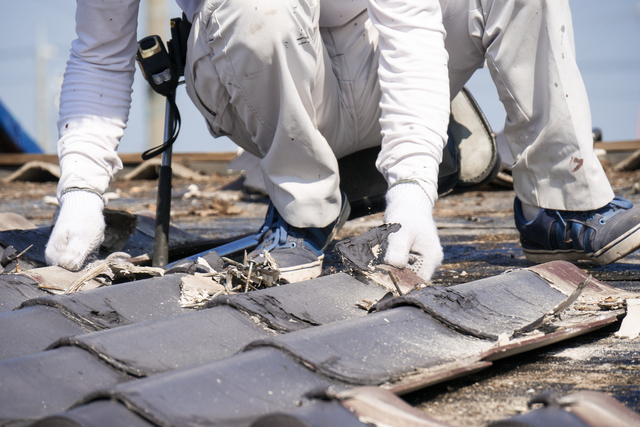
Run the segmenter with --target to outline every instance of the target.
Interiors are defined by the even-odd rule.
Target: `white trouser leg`
[[[195,20],[190,40],[186,79],[188,92],[206,119],[213,135],[230,134],[231,139],[246,150],[261,158],[260,165],[271,200],[287,222],[298,227],[325,227],[338,216],[340,205],[339,178],[336,156],[342,156],[361,148],[374,145],[371,135],[379,135],[377,119],[366,122],[358,116],[361,112],[355,107],[372,104],[369,99],[354,100],[350,89],[339,78],[340,61],[344,61],[342,49],[358,50],[360,59],[370,69],[375,60],[373,53],[374,37],[361,37],[365,30],[347,32],[342,38],[358,33],[360,38],[345,42],[328,41],[337,65],[333,65],[322,35],[332,36],[330,29],[321,33],[318,24],[319,11],[317,1],[283,0],[260,1],[234,0],[207,0]],[[364,83],[355,81],[352,85],[370,85],[372,72],[362,72],[354,77],[363,77]],[[376,92],[370,89],[366,96],[374,98]],[[376,109],[380,95],[373,104]]]
[[[590,110],[585,88],[576,64],[572,25],[568,3],[564,0],[465,0],[453,1],[441,0],[447,37],[446,45],[450,55],[451,92],[453,97],[485,59],[506,110],[505,136],[516,161],[513,168],[514,185],[517,196],[525,203],[545,208],[575,211],[590,210],[606,205],[614,195],[602,168],[593,151]]]

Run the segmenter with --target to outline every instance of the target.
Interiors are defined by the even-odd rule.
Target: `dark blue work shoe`
[[[530,261],[539,263],[557,260],[575,261],[580,260],[590,260],[600,265],[605,265],[613,262],[636,250],[640,245],[640,208],[634,208],[632,203],[620,197],[615,197],[610,203],[599,209],[591,211],[575,212],[544,209],[530,222],[525,221],[520,200],[516,198],[514,204],[515,222],[521,236],[521,244],[526,257]]]
[[[267,250],[278,266],[282,277],[290,283],[311,279],[320,275],[322,271],[322,264],[324,257],[323,251],[342,227],[350,214],[350,206],[344,194],[342,194],[342,202],[340,214],[336,220],[324,228],[299,228],[289,225],[279,214],[274,205],[270,203],[265,221],[255,239],[262,241],[257,248],[248,255],[249,259],[259,263],[264,261],[263,253]]]

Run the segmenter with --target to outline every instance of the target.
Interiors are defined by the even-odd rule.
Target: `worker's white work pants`
[[[290,224],[300,227],[325,226],[338,216],[340,198],[337,159],[355,151],[380,144],[380,90],[377,78],[377,34],[365,12],[341,27],[319,28],[319,4],[312,0],[272,0],[268,2],[241,0],[206,0],[196,17],[190,40],[186,79],[188,93],[204,116],[213,135],[229,135],[235,143],[262,159],[260,163],[268,192],[277,209]],[[546,208],[578,211],[599,208],[613,199],[613,192],[593,151],[590,112],[585,89],[576,65],[570,11],[566,0],[440,0],[447,37],[445,42],[449,55],[451,97],[455,96],[477,68],[487,64],[507,113],[504,132],[516,161],[513,167],[515,192],[523,202]]]

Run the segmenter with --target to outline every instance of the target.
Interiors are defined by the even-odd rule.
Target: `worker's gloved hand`
[[[72,271],[77,271],[82,268],[88,256],[98,249],[104,238],[105,223],[103,213],[104,203],[101,197],[96,194],[86,191],[73,191],[62,195],[60,199],[60,212],[52,233],[46,247],[45,254],[46,261],[50,265],[57,265]]]
[[[385,213],[385,223],[399,223],[401,226],[400,230],[388,236],[388,245],[384,259],[386,263],[399,268],[404,268],[413,261],[417,261],[409,268],[422,278],[428,281],[442,262],[444,256],[433,217],[433,205],[423,189],[416,183],[401,183],[390,188],[386,195],[387,206]]]

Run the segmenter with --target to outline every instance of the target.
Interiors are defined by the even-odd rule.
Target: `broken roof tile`
[[[22,275],[8,274],[2,274],[0,277],[0,313],[10,311],[14,309],[27,300],[40,297],[47,296],[48,292],[38,289],[37,283],[32,279]]]
[[[306,328],[310,326],[325,324],[354,317],[367,315],[366,311],[356,305],[359,304],[370,304],[380,299],[387,291],[383,287],[370,283],[364,283],[346,274],[336,274],[299,283],[266,289],[260,291],[219,297],[212,300],[206,307],[214,307],[222,305],[229,305],[241,311],[257,316],[271,327],[281,331],[292,331]],[[290,291],[295,288],[295,292]]]
[[[13,293],[8,293],[9,298],[16,299],[34,293],[41,296],[23,301],[15,311],[0,313],[0,339],[3,343],[0,352],[0,360],[42,351],[61,338],[114,327],[141,322],[148,319],[158,319],[189,312],[178,305],[180,278],[176,275],[118,285],[70,294],[43,296],[28,279],[17,279],[21,276],[1,275],[0,282],[7,289],[11,289]],[[3,293],[4,304],[13,304]]]
[[[504,274],[480,280],[448,287],[440,286],[427,287],[415,292],[377,304],[378,310],[385,310],[404,305],[412,305],[423,310],[449,326],[475,336],[495,340],[503,333],[511,337],[515,331],[528,325],[548,312],[567,298],[565,294],[554,288],[549,286],[549,282],[542,278],[537,273],[527,270],[515,270]]]
[[[256,348],[260,346],[271,346],[282,349],[327,378],[355,385],[378,385],[398,379],[405,375],[414,371],[421,371],[458,360],[471,358],[477,356],[490,348],[494,342],[461,334],[447,327],[418,309],[411,307],[400,307],[395,309],[377,313],[343,322],[338,322],[307,330],[295,332],[252,343],[248,348]]]
[[[100,288],[91,291],[60,295],[52,295],[25,301],[20,308],[38,305],[46,305],[57,309],[87,327],[97,330],[141,322],[148,319],[164,317],[185,313],[190,311],[179,306],[180,289],[180,275],[170,275]]]

